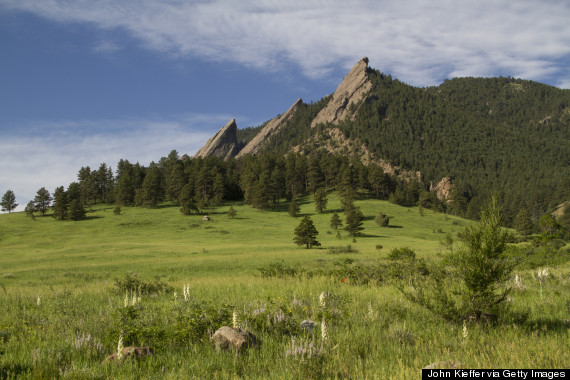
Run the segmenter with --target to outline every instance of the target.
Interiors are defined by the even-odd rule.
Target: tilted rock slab
[[[372,88],[372,84],[365,73],[368,66],[368,58],[364,57],[351,69],[337,88],[332,98],[324,109],[322,109],[311,123],[311,127],[315,127],[318,123],[328,123],[337,124],[348,116],[354,115],[347,115],[351,104],[359,105],[366,97]]]
[[[237,126],[234,118],[232,119],[211,138],[206,143],[194,156],[193,158],[215,156],[224,159],[228,159],[235,156],[239,150],[237,138]]]
[[[277,133],[293,116],[299,107],[303,103],[300,97],[284,114],[269,121],[266,125],[236,156],[238,158],[246,154],[257,154],[271,136]]]
[[[224,349],[234,349],[238,351],[258,345],[261,342],[252,334],[244,330],[227,326],[221,326],[214,334],[211,339],[214,343],[217,350]]]

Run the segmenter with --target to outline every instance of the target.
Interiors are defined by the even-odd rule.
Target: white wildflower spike
[[[465,320],[463,323],[463,332],[462,334],[464,339],[467,339],[468,335],[468,331]]]
[[[237,329],[238,327],[239,329],[238,321],[238,317],[237,312],[235,309],[233,312],[232,321],[233,327]]]
[[[523,287],[521,279],[519,275],[517,273],[515,276],[515,287],[519,289],[523,289]]]
[[[117,356],[119,360],[121,360],[123,355],[123,351],[122,353],[124,347],[123,344],[123,333],[121,330],[117,347]]]
[[[177,299],[178,295],[176,291],[174,291],[173,295],[175,302]]]
[[[542,301],[542,281],[546,279],[549,275],[548,269],[546,268],[542,268],[544,269],[540,269],[537,271],[537,275],[540,285],[540,297]]]
[[[129,299],[128,294],[125,294],[124,303],[124,307],[130,306],[129,305]]]
[[[184,284],[183,291],[184,301],[187,302],[189,301],[190,293],[190,286],[191,285],[187,284],[185,286]]]
[[[328,338],[327,328],[326,323],[324,317],[321,324],[321,332],[322,342],[325,342]]]
[[[325,299],[325,294],[323,291],[319,296],[319,302],[320,306],[324,308],[326,306]]]
[[[36,301],[37,306],[40,306],[41,304],[41,299],[39,295],[38,294]]]

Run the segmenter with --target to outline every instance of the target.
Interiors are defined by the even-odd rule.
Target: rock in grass
[[[119,353],[115,352],[115,353],[107,357],[104,361],[104,363],[110,363],[114,362],[119,363],[124,361],[128,359],[139,359],[142,357],[150,356],[154,352],[152,348],[148,347],[142,347],[128,346],[130,347],[125,347],[121,350],[122,354],[119,358]]]
[[[457,369],[466,368],[462,365],[464,364],[454,362],[450,360],[448,361],[443,361],[431,363],[431,364],[423,368],[424,369]]]
[[[223,326],[214,333],[211,339],[212,339],[217,350],[224,349],[234,349],[237,351],[255,346],[261,342],[251,333],[241,329],[227,326]]]
[[[310,333],[317,325],[317,323],[311,320],[306,319],[308,320],[303,320],[301,323],[301,327],[302,327],[305,333]]]

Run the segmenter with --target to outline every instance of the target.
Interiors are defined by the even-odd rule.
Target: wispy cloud
[[[45,187],[51,192],[58,186],[66,186],[70,183],[77,180],[76,176],[79,169],[85,165],[95,169],[104,162],[116,169],[117,162],[122,159],[147,165],[152,161],[157,161],[174,149],[181,154],[194,154],[216,130],[227,122],[230,118],[224,115],[191,115],[174,120],[118,120],[72,121],[56,123],[37,122],[15,127],[16,132],[10,136],[4,135],[0,142],[0,191],[3,195],[8,188],[15,192],[19,206],[18,210],[23,210],[27,202],[32,199],[39,188]],[[46,135],[37,131],[51,131]]]
[[[563,0],[445,0],[441,1],[413,0],[391,1],[363,0],[349,1],[332,0],[246,1],[218,0],[205,2],[157,1],[77,0],[72,2],[61,0],[1,0],[4,8],[30,12],[55,21],[92,24],[104,30],[124,29],[148,48],[177,57],[198,56],[205,59],[235,62],[248,67],[266,70],[277,70],[289,63],[298,64],[306,76],[325,77],[332,69],[349,67],[362,56],[369,56],[372,65],[414,85],[432,85],[449,76],[490,76],[500,74],[550,82],[565,87],[570,80],[569,64],[570,54],[570,2]]]

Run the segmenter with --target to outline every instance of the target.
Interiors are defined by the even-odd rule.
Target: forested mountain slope
[[[475,210],[492,194],[500,194],[508,215],[515,215],[519,209],[526,208],[536,216],[570,198],[570,90],[564,90],[532,81],[510,78],[459,78],[446,81],[439,86],[424,88],[413,87],[367,66],[368,61],[365,57],[357,63],[334,93],[315,103],[299,105],[285,123],[258,147],[258,152],[287,153],[295,147],[297,151],[310,155],[320,148],[331,149],[322,141],[329,138],[331,129],[340,130],[353,150],[365,150],[374,157],[412,171],[420,171],[425,182],[438,181],[444,177],[451,177],[454,184],[453,198],[456,212],[466,215],[470,202]],[[253,139],[262,128],[238,130],[238,138],[242,147]]]

